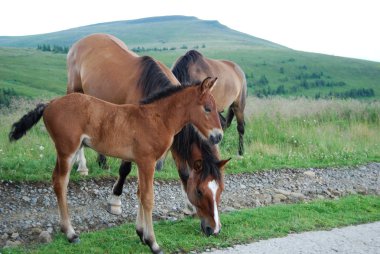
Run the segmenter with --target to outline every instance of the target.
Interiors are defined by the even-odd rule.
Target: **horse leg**
[[[243,156],[244,152],[244,142],[243,138],[245,130],[244,111],[244,107],[243,109],[240,107],[234,107],[233,109],[236,117],[237,123],[237,130],[239,134],[239,145],[238,152],[239,156]]]
[[[161,171],[164,166],[165,161],[166,159],[167,153],[165,153],[165,155],[156,162],[155,170],[157,171]]]
[[[98,154],[97,161],[97,162],[100,168],[101,167],[103,169],[108,170],[110,168],[107,164],[107,160],[106,156],[102,155],[103,154]]]
[[[112,191],[113,194],[109,197],[108,202],[107,211],[112,214],[116,215],[120,215],[122,211],[121,206],[121,196],[126,177],[128,176],[131,171],[132,166],[132,162],[122,161],[120,166],[119,169],[119,175],[118,179],[114,185]]]
[[[84,153],[84,147],[81,147],[78,152],[78,159],[77,159],[79,163],[77,171],[80,175],[85,176],[87,176],[89,171],[86,164],[86,159]]]
[[[224,130],[230,127],[232,121],[234,116],[234,112],[231,106],[230,106],[228,110],[225,122],[225,126],[223,127],[223,131]]]
[[[219,117],[221,125],[223,130],[226,129],[226,125],[227,123],[226,122],[226,118],[221,114],[223,113],[219,112]]]
[[[69,157],[61,156],[63,155],[58,155],[56,166],[53,172],[53,185],[54,191],[56,195],[59,209],[60,217],[60,222],[61,230],[66,236],[69,242],[74,243],[80,242],[79,236],[75,232],[71,224],[68,208],[67,199],[67,188],[69,180],[69,176],[71,169],[73,160]]]
[[[139,210],[136,221],[136,231],[142,241],[148,245],[153,253],[163,253],[160,248],[156,241],[154,232],[153,227],[152,215],[152,211],[154,204],[154,194],[153,185],[154,167],[155,162],[153,163],[146,163],[142,164],[138,163],[139,188],[138,190],[139,206]],[[141,235],[141,231],[143,232]]]

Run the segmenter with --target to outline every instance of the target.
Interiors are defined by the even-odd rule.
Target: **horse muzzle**
[[[222,140],[223,136],[223,132],[221,130],[217,129],[213,129],[209,136],[209,140],[213,145],[217,144]]]
[[[203,233],[208,237],[212,235],[218,235],[220,233],[221,229],[220,226],[218,230],[219,231],[215,231],[211,226],[206,223],[206,221],[202,219],[201,222],[201,228]]]

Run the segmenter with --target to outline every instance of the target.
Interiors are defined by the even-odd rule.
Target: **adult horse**
[[[239,142],[238,153],[241,157],[244,152],[244,144],[243,139],[245,126],[244,115],[247,93],[247,85],[245,75],[241,68],[236,63],[225,60],[218,60],[206,58],[199,52],[195,50],[190,50],[184,55],[178,58],[172,68],[172,72],[181,84],[190,84],[198,82],[209,76],[218,77],[218,82],[215,86],[212,92],[216,102],[219,113],[228,108],[226,119],[220,114],[223,127],[228,129],[234,116],[236,117],[237,123],[237,130],[239,134]]]
[[[67,93],[78,92],[91,95],[116,104],[131,103],[137,104],[140,100],[156,91],[179,85],[171,70],[161,63],[148,56],[141,57],[130,51],[124,43],[113,36],[105,34],[94,34],[80,40],[71,47],[67,57],[68,79]],[[220,201],[220,196],[223,189],[223,175],[221,170],[226,162],[220,160],[218,150],[211,144],[201,139],[193,130],[191,135],[182,131],[175,136],[171,151],[180,175],[187,196],[195,206],[202,223],[202,231],[208,235],[212,234],[214,222],[207,223],[208,219],[218,216],[218,210],[213,207],[212,202],[204,202],[212,199],[212,194],[208,189],[208,183],[214,181],[218,184],[219,190],[216,194],[216,199]],[[109,212],[116,214],[121,214],[121,202],[120,198],[125,180],[131,169],[131,162],[123,161],[119,169],[119,178],[113,189],[109,202]],[[78,155],[79,163],[78,172],[88,172],[82,148]],[[191,170],[196,165],[197,170]],[[187,184],[189,179],[192,184]],[[201,168],[206,170],[198,170]]]
[[[198,86],[180,87],[171,87],[149,97],[140,105],[127,104],[118,105],[103,101],[91,96],[78,93],[73,93],[44,104],[40,104],[14,124],[9,135],[10,141],[18,140],[43,117],[46,128],[55,145],[57,156],[56,164],[53,174],[53,186],[57,198],[60,214],[61,228],[70,242],[79,242],[79,237],[72,226],[68,210],[67,197],[67,188],[71,169],[81,147],[85,145],[106,155],[120,158],[125,161],[134,161],[138,167],[138,192],[139,206],[136,221],[136,231],[142,242],[147,244],[153,253],[163,253],[156,241],[152,221],[152,211],[154,204],[153,178],[156,161],[170,148],[174,135],[180,131],[186,124],[191,123],[198,129],[200,136],[212,142],[221,141],[223,132],[220,123],[214,99],[210,91],[216,79],[207,78]],[[220,191],[216,180],[207,184],[213,197],[212,206],[216,209],[217,205],[216,194]],[[219,218],[208,225],[213,225],[213,233],[218,234],[221,227]]]

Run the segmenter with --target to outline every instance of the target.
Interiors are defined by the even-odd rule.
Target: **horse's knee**
[[[245,129],[244,123],[238,123],[237,128],[237,132],[238,130],[239,134],[244,135]]]
[[[154,201],[153,198],[148,198],[142,197],[141,201],[143,206],[144,210],[148,210],[150,211],[152,210],[154,205]]]

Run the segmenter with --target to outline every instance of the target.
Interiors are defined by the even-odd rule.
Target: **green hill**
[[[162,61],[170,67],[176,59],[190,49],[195,48],[208,57],[227,59],[237,62],[246,73],[250,94],[261,96],[279,95],[284,96],[306,96],[314,98],[329,97],[372,99],[380,98],[380,63],[375,62],[310,53],[293,50],[271,42],[232,30],[216,21],[205,21],[193,17],[175,16],[169,16],[126,21],[121,21],[91,25],[48,34],[28,36],[10,37],[0,37],[0,95],[7,89],[13,89],[17,94],[33,97],[50,97],[66,93],[66,54],[55,54],[51,52],[43,52],[35,48],[42,44],[68,46],[82,37],[92,33],[106,32],[114,35],[123,40],[130,48],[136,50],[141,55],[150,55]]]
[[[126,44],[132,47],[142,46],[147,47],[151,46],[156,47],[180,47],[185,43],[191,46],[201,43],[208,43],[208,46],[218,46],[235,44],[241,46],[252,46],[282,48],[282,46],[233,30],[221,24],[217,21],[205,21],[194,17],[180,16],[165,16],[161,17],[156,17],[125,21],[120,21],[97,24],[46,34],[26,36],[0,36],[0,46],[15,47],[31,47],[36,48],[38,44],[47,44],[63,46],[69,46],[81,38],[89,34],[96,33],[108,33],[117,37],[126,42]]]

